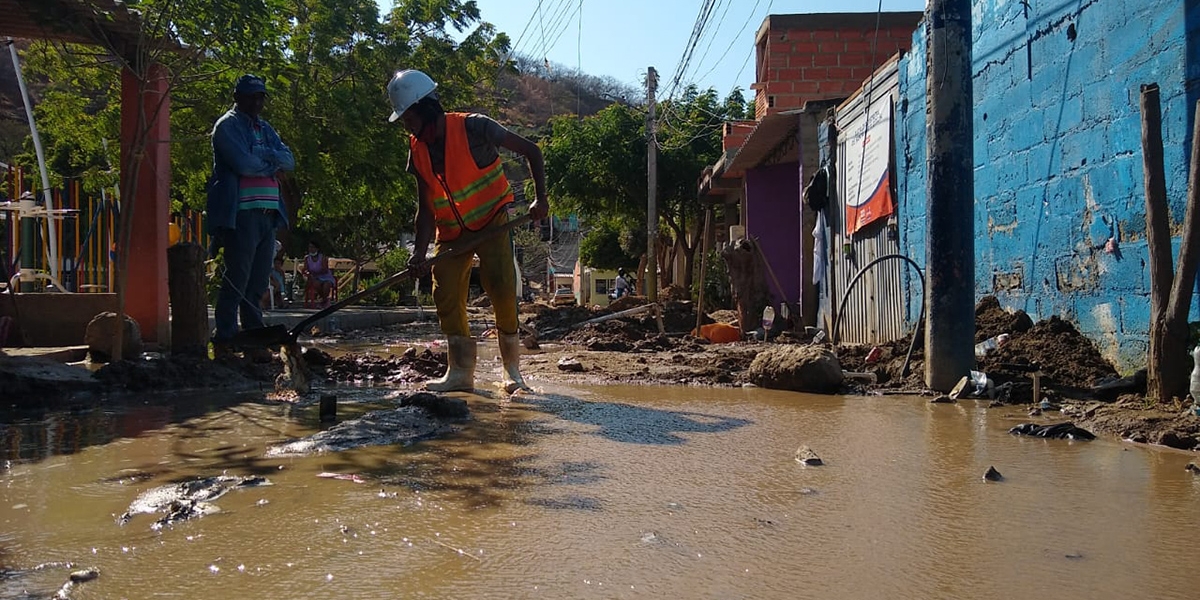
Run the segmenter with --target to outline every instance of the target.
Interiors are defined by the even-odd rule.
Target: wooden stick
[[[795,313],[787,295],[761,248],[758,238],[754,237],[754,246],[767,270],[777,290],[781,296],[781,302],[788,306],[789,318],[795,319],[799,318]]]
[[[704,314],[705,287],[705,281],[707,261],[707,255],[709,251],[709,233],[713,212],[712,207],[706,209],[704,225],[702,234],[701,252],[702,250],[699,278],[699,291],[698,295],[696,323],[693,333],[696,337],[702,337],[700,333]]]

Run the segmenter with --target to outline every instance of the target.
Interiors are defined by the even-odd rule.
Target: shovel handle
[[[484,242],[500,235],[508,233],[514,229],[532,221],[532,217],[526,214],[493,229],[485,230],[466,239],[461,239],[458,244],[453,244],[435,256],[424,261],[416,268],[409,268],[394,274],[375,284],[359,292],[353,294],[317,312],[301,321],[288,332],[289,339],[294,341],[305,328],[335,312],[361,299],[375,294],[393,286],[402,280],[412,277],[418,269],[423,270],[430,268],[440,261],[465,254],[475,249]]]

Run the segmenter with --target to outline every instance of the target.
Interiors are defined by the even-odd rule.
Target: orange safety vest
[[[437,241],[455,240],[465,230],[474,232],[483,229],[499,211],[514,201],[513,193],[502,167],[502,162],[499,157],[491,164],[481,169],[476,164],[470,149],[465,126],[466,113],[445,113],[444,176],[434,173],[428,147],[410,135],[410,150],[417,173],[425,182],[433,208]]]

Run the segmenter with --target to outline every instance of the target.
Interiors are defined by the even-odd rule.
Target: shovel
[[[472,251],[484,242],[528,223],[533,219],[528,215],[523,215],[501,226],[470,236],[465,236],[454,242],[450,243],[450,247],[424,262],[418,268],[409,268],[394,274],[370,287],[349,296],[325,308],[302,320],[289,330],[282,324],[247,330],[238,333],[232,341],[236,345],[243,347],[265,347],[284,346],[296,344],[299,336],[306,328],[335,312],[361,299],[380,292],[414,276],[417,272],[428,268],[445,259],[462,255]]]

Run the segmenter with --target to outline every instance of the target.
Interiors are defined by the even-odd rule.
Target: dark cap
[[[266,93],[266,88],[265,81],[260,77],[250,74],[246,74],[239,78],[236,84],[234,92],[237,95],[260,93]]]

